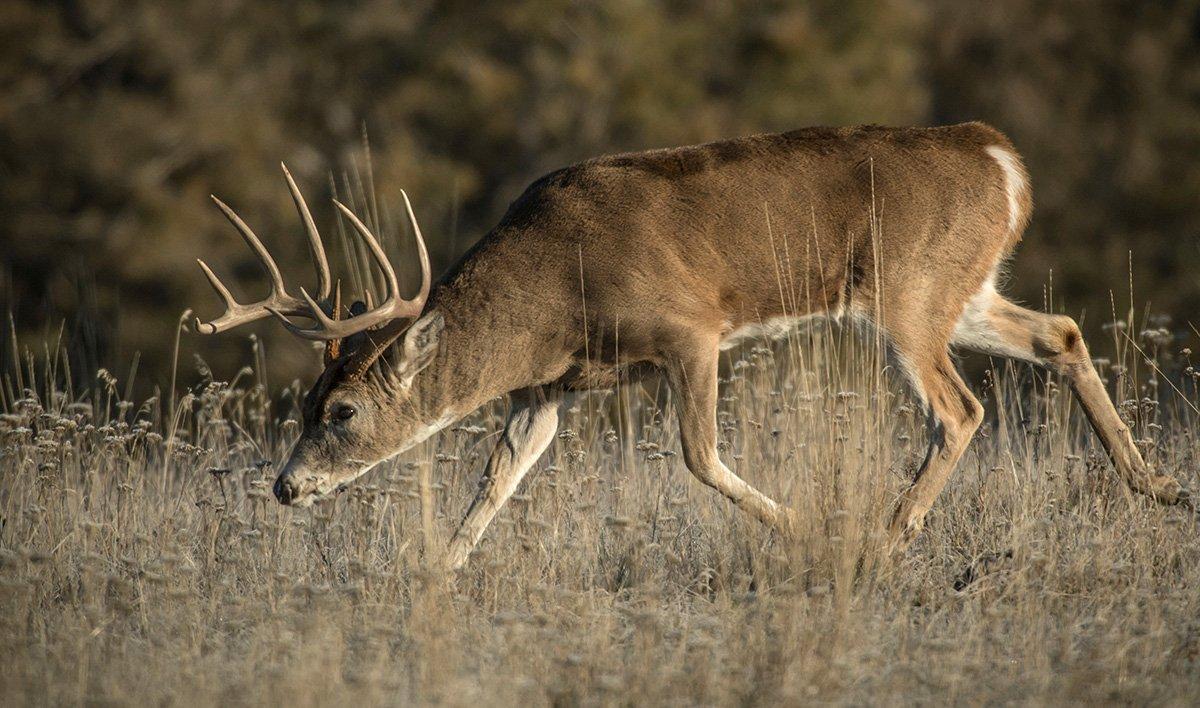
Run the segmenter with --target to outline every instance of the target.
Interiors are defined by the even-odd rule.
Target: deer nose
[[[281,504],[288,505],[296,498],[298,490],[295,485],[290,475],[285,472],[279,475],[274,484],[273,491],[275,496]]]

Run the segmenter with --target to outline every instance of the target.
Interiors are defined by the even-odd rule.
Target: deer
[[[911,543],[984,418],[984,409],[957,370],[953,353],[963,350],[1035,364],[1065,378],[1117,473],[1129,488],[1166,505],[1190,502],[1187,488],[1148,466],[1105,389],[1074,319],[1027,309],[999,293],[998,278],[1031,219],[1031,184],[1021,158],[1004,133],[979,122],[929,128],[813,128],[595,158],[551,172],[531,184],[509,207],[500,222],[433,283],[427,249],[407,194],[401,193],[423,273],[419,290],[410,300],[402,297],[396,273],[374,233],[344,203],[334,202],[383,275],[383,300],[342,306],[313,217],[291,174],[283,168],[319,278],[315,293],[288,294],[278,267],[258,237],[230,207],[212,197],[269,274],[271,291],[263,301],[241,305],[204,261],[198,264],[227,307],[224,315],[194,328],[209,335],[271,316],[298,338],[324,343],[324,370],[302,400],[302,430],[273,485],[281,504],[307,507],[499,397],[510,396],[511,412],[482,472],[476,495],[443,554],[447,568],[462,569],[491,521],[555,437],[564,394],[613,387],[625,377],[657,373],[665,377],[677,417],[683,462],[697,479],[770,528],[785,534],[797,523],[796,512],[759,491],[726,465],[718,453],[717,399],[719,353],[745,338],[784,330],[812,316],[865,323],[882,335],[890,355],[925,412],[928,448],[914,480],[898,495],[886,531],[886,553],[900,555]],[[790,259],[781,259],[777,239],[791,238]],[[885,208],[881,228],[873,229],[870,214]]]

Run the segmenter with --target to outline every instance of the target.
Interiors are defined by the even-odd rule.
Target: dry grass
[[[1004,702],[1191,702],[1200,678],[1200,538],[1190,513],[1156,506],[1120,487],[1064,388],[1021,366],[988,371],[978,386],[989,417],[909,556],[893,564],[879,558],[880,529],[890,504],[923,453],[923,423],[867,344],[820,325],[785,346],[745,348],[732,354],[720,409],[725,458],[761,487],[792,501],[810,522],[793,544],[776,539],[691,478],[678,456],[674,417],[655,383],[569,401],[559,436],[454,585],[426,568],[464,509],[505,412],[502,401],[368,476],[348,492],[308,512],[280,508],[268,494],[273,471],[295,434],[295,390],[267,393],[251,371],[230,384],[212,383],[177,402],[122,403],[122,387],[103,371],[88,391],[59,391],[64,374],[43,360],[7,377],[0,454],[0,703],[183,704],[680,704]],[[1150,331],[1138,342],[1165,374],[1156,375],[1122,338],[1105,371],[1155,463],[1193,484],[1197,483],[1197,383],[1181,350],[1189,342]],[[956,593],[952,583],[974,554],[1015,547],[1012,566]]]

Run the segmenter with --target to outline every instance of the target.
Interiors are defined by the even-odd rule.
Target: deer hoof
[[[1157,502],[1166,505],[1183,505],[1191,507],[1193,504],[1190,490],[1173,477],[1162,475],[1156,475],[1150,481],[1148,492]]]
[[[1181,484],[1180,483],[1176,495],[1175,504],[1178,504],[1194,511],[1197,510],[1195,498],[1192,495],[1190,488]]]

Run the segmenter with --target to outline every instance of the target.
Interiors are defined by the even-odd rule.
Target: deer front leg
[[[458,529],[450,541],[445,562],[450,569],[457,570],[463,566],[493,517],[513,493],[524,476],[549,445],[558,427],[558,400],[547,400],[543,391],[537,390],[516,400],[501,436],[491,454],[481,478],[478,491]]]
[[[681,445],[685,464],[697,479],[718,491],[735,504],[769,526],[788,533],[794,529],[795,512],[764,495],[726,467],[719,458],[717,448],[717,424],[716,413],[718,358],[719,353],[718,342],[714,339],[680,347],[680,351],[668,357],[665,367],[679,421]]]

